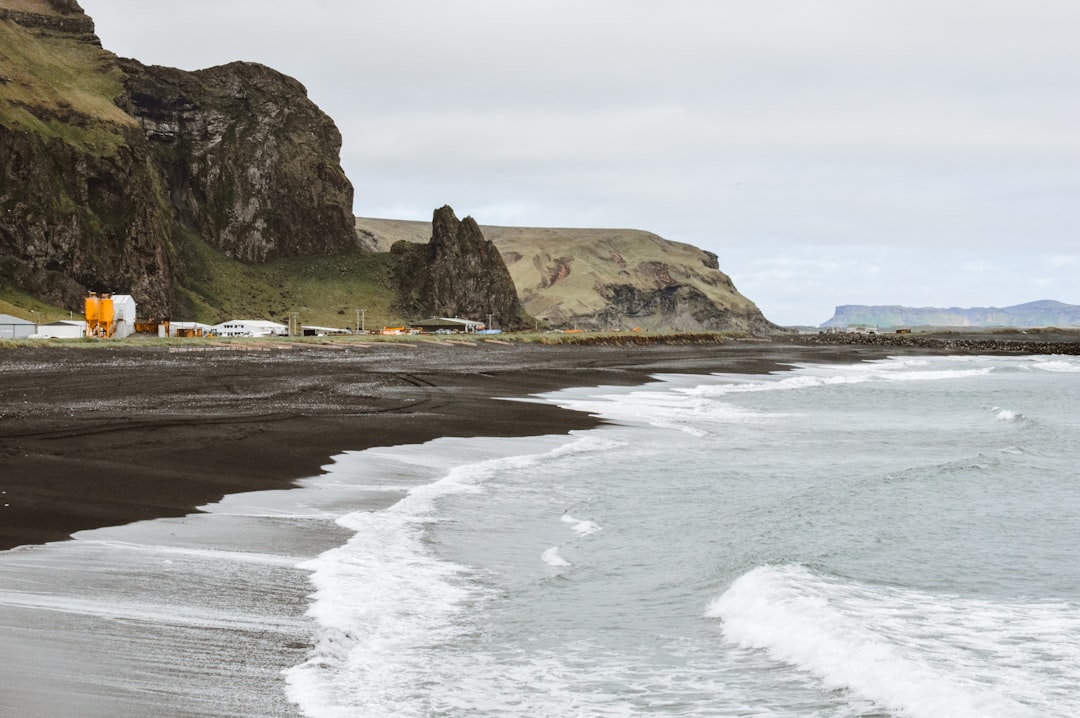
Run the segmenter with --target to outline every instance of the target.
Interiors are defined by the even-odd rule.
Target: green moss
[[[0,84],[0,125],[13,129],[32,132],[48,139],[57,139],[96,156],[113,156],[124,141],[124,128],[137,126],[137,122],[116,105],[115,99],[123,93],[122,75],[111,54],[94,45],[65,37],[36,33],[9,22],[0,22],[0,63],[6,80]]]
[[[0,314],[6,314],[41,324],[70,319],[80,320],[84,318],[80,315],[74,315],[67,310],[47,304],[11,286],[0,284]],[[4,272],[3,267],[0,263],[0,273]]]
[[[173,297],[173,319],[216,323],[231,318],[264,318],[287,323],[291,313],[296,312],[301,323],[323,326],[355,328],[357,309],[364,309],[364,323],[368,328],[401,323],[406,319],[390,309],[393,296],[388,281],[390,259],[388,255],[356,251],[335,255],[286,259],[260,264],[251,264],[228,258],[190,231],[181,231],[174,238],[179,260],[178,288]]]

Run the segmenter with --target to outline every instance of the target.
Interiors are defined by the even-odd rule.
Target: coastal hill
[[[92,22],[75,0],[0,0],[0,275],[31,296],[60,307],[78,309],[87,290],[131,293],[148,316],[197,314],[205,302],[194,286],[201,278],[195,257],[207,246],[229,258],[250,262],[289,257],[323,255],[356,248],[351,211],[353,191],[339,164],[340,135],[332,120],[310,101],[302,84],[262,65],[239,62],[195,72],[148,66],[117,57],[101,47]]]
[[[647,330],[739,330],[762,334],[780,330],[767,320],[753,302],[739,293],[728,276],[719,269],[717,257],[711,253],[640,230],[500,227],[481,225],[482,234],[497,247],[510,272],[527,314],[552,326],[596,329],[636,327]],[[373,251],[385,251],[398,242],[425,243],[432,230],[428,223],[414,221],[356,218],[358,241]]]
[[[1048,327],[1080,327],[1080,306],[1048,300],[1042,300],[1003,308],[943,308],[923,307],[917,308],[893,305],[845,305],[837,306],[833,317],[819,326],[823,328],[844,328],[850,326],[874,326],[882,328],[923,326],[984,328],[999,327],[1025,328]]]
[[[0,0],[0,311],[59,320],[80,311],[87,291],[132,294],[143,318],[217,322],[240,315],[331,326],[398,324],[435,313],[459,313],[481,321],[493,313],[504,327],[531,326],[665,330],[734,330],[764,333],[778,331],[721,271],[715,255],[638,230],[481,228],[473,220],[422,222],[358,220],[352,216],[353,190],[340,165],[341,136],[333,121],[312,102],[299,81],[259,64],[241,62],[190,72],[120,58],[100,46],[93,22],[75,0]]]

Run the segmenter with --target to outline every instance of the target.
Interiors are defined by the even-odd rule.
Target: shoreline
[[[395,343],[342,346],[301,345],[253,351],[175,352],[164,346],[107,348],[31,347],[0,351],[0,550],[67,539],[76,531],[143,520],[188,515],[230,493],[294,487],[296,480],[319,475],[332,456],[347,451],[425,442],[441,436],[471,437],[561,434],[599,426],[600,420],[585,414],[541,403],[502,401],[574,386],[641,385],[658,373],[768,373],[796,363],[850,363],[902,354],[977,353],[980,342],[939,347],[916,344],[839,343],[820,339],[822,335],[715,343],[550,345],[511,343]],[[1000,351],[1023,352],[1023,347],[1010,346]]]

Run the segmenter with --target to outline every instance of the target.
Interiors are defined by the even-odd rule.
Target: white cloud
[[[738,286],[775,321],[818,323],[842,303],[1001,305],[1045,297],[1080,303],[1080,288],[1074,286],[1080,187],[1080,45],[1080,4],[1067,0],[961,2],[957,0],[673,0],[663,3],[639,0],[402,0],[379,2],[248,0],[154,4],[129,0],[82,0],[106,46],[126,56],[191,69],[241,58],[262,62],[298,78],[342,129],[344,166],[357,189],[357,213],[423,219],[445,202],[487,224],[638,227],[715,251]],[[962,272],[963,261],[980,261],[978,273]]]

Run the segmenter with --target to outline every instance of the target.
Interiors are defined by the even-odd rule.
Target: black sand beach
[[[287,487],[297,479],[316,475],[331,456],[347,450],[424,442],[440,436],[519,436],[561,433],[594,425],[594,418],[551,406],[502,400],[573,386],[642,384],[654,373],[768,372],[790,363],[856,361],[904,353],[954,353],[995,349],[982,339],[963,347],[905,343],[837,342],[815,338],[636,345],[546,345],[499,342],[421,341],[406,343],[267,344],[258,350],[190,345],[212,351],[182,351],[177,347],[21,347],[0,352],[0,549],[63,539],[80,530],[150,518],[184,515],[229,493]]]

